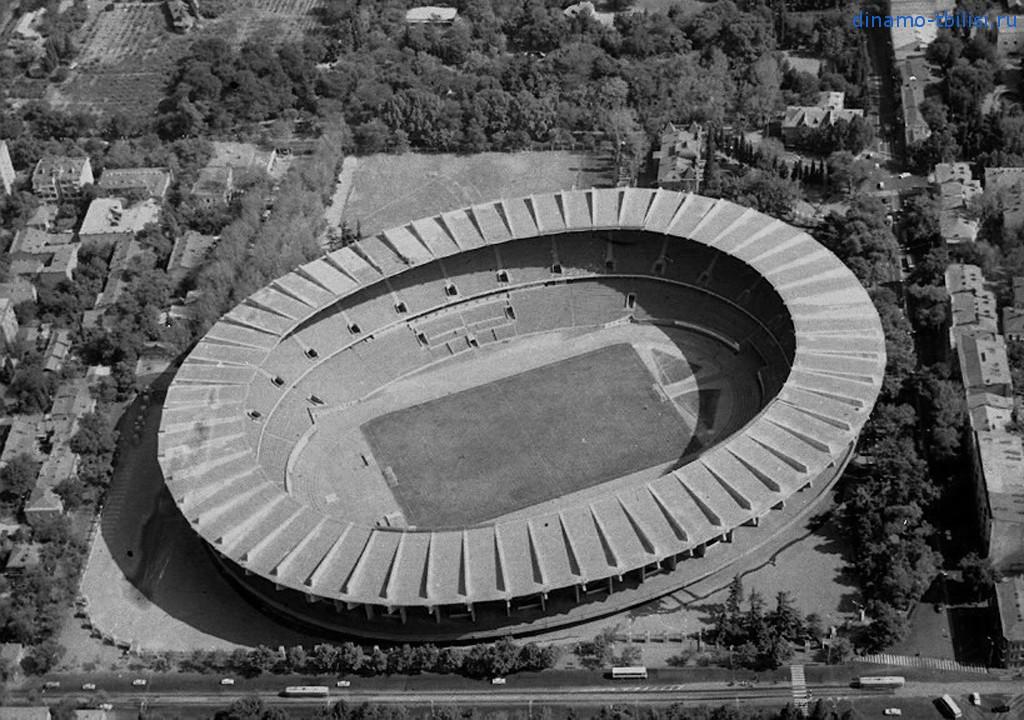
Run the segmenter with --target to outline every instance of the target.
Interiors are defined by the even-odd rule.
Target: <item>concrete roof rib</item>
[[[159,458],[168,486],[189,522],[223,556],[279,585],[324,598],[387,607],[455,605],[514,598],[615,577],[715,539],[769,511],[820,474],[852,445],[878,395],[886,354],[879,320],[864,289],[837,259],[799,229],[727,201],[666,191],[629,188],[575,191],[499,200],[405,224],[306,264],[250,296],[215,325],[184,362],[168,392],[159,440]],[[589,230],[638,230],[664,236],[666,249],[679,238],[716,248],[749,264],[762,278],[728,292],[746,299],[773,288],[790,314],[795,335],[792,367],[780,390],[747,425],[688,464],[662,477],[595,488],[578,501],[548,503],[468,528],[405,529],[377,527],[369,520],[320,511],[288,493],[286,460],[299,434],[281,426],[268,434],[266,420],[250,410],[296,420],[307,404],[288,402],[289,392],[310,392],[302,374],[326,358],[302,358],[304,330],[345,297],[409,269],[474,248],[544,235]],[[358,345],[360,338],[344,336],[319,352]],[[715,272],[701,276],[714,293]],[[778,318],[765,320],[767,339]],[[379,319],[377,315],[354,312],[350,317]],[[281,372],[285,387],[269,382]]]

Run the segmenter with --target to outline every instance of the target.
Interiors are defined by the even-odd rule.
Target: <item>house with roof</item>
[[[90,204],[82,223],[78,234],[83,243],[102,244],[113,244],[125,242],[134,238],[136,234],[151,225],[159,223],[160,217],[160,204],[151,198],[129,205],[125,199],[120,197],[95,198]]]
[[[1008,340],[1015,341],[1024,341],[1024,307],[1002,307],[1002,323],[1003,334]]]
[[[37,291],[34,285],[30,282],[22,278],[15,277],[11,280],[0,284],[0,297],[8,300],[15,306],[22,302],[37,300]]]
[[[959,339],[957,350],[964,387],[968,390],[979,390],[1009,398],[1013,396],[1011,376],[1004,338],[1000,334],[993,337],[982,337],[974,335],[962,335]]]
[[[203,206],[226,205],[230,199],[233,188],[234,170],[230,167],[205,167],[200,170],[196,181],[191,188],[191,195]]]
[[[951,348],[956,348],[962,337],[993,338],[998,334],[998,314],[995,294],[985,288],[985,280],[978,266],[955,263],[947,267],[945,274],[945,287],[950,300],[950,318],[949,343]]]
[[[78,263],[79,242],[53,246],[47,253],[21,253],[17,255],[12,255],[10,264],[9,275],[51,287],[61,280],[71,280]]]
[[[10,156],[8,147],[5,140],[0,139],[0,187],[5,195],[9,195],[13,192],[16,175]]]
[[[603,11],[598,11],[593,3],[589,0],[583,0],[568,6],[563,9],[563,15],[569,18],[573,18],[583,15],[588,15],[603,26],[608,27],[614,26],[616,13]]]
[[[999,198],[1002,205],[1004,227],[1011,229],[1024,225],[1024,167],[989,167],[984,170],[985,190],[996,194]]]
[[[1000,637],[999,646],[999,660],[1002,667],[1013,668],[1024,667],[1024,577],[1016,575],[1002,579],[996,585],[995,602],[999,620]]]
[[[227,167],[232,169],[236,174],[244,171],[253,170],[271,173],[278,156],[275,149],[263,149],[252,143],[229,141],[212,141],[213,154],[206,167]]]
[[[49,707],[44,705],[31,707],[17,706],[8,706],[0,707],[0,720],[51,720],[51,716]]]
[[[201,264],[219,238],[218,236],[205,235],[192,230],[188,230],[176,239],[167,265],[167,274],[174,283],[179,283]]]
[[[787,106],[778,129],[786,146],[794,146],[803,141],[804,134],[808,131],[826,128],[840,121],[849,122],[858,117],[864,118],[864,109],[854,108],[845,108],[845,93],[832,91],[820,92],[817,104],[813,106]]]
[[[706,142],[706,134],[702,126],[696,123],[684,128],[669,123],[661,135],[659,148],[652,155],[657,161],[658,172],[657,177],[658,187],[673,190],[692,192],[698,192],[703,178],[704,162],[704,146]]]
[[[1012,25],[1004,23],[999,26],[996,30],[997,35],[996,40],[996,51],[1005,59],[1020,56],[1024,50],[1024,22],[1016,22]]]
[[[982,431],[974,433],[975,447],[974,456],[980,526],[986,554],[995,570],[1003,575],[1024,573],[1024,449],[1019,435],[1000,431]]]
[[[79,198],[85,186],[95,183],[90,160],[88,156],[77,157],[48,155],[42,158],[37,162],[32,175],[33,194],[46,201],[57,202]]]
[[[132,195],[162,200],[165,196],[170,185],[172,178],[170,170],[166,168],[126,168],[122,169],[105,169],[98,182],[98,187],[108,194],[117,196]]]
[[[921,112],[920,108],[925,98],[925,88],[934,78],[930,67],[923,57],[914,56],[897,59],[896,67],[900,83],[900,94],[903,119],[904,139],[908,145],[927,139],[931,133],[930,129]]]
[[[58,373],[63,367],[72,346],[72,333],[70,329],[57,329],[51,335],[46,347],[43,358],[43,367],[44,371]]]
[[[142,256],[150,251],[134,238],[125,243],[121,243],[116,247],[109,264],[106,282],[103,289],[97,297],[94,307],[99,310],[104,310],[117,302],[129,284],[126,274],[134,258]]]
[[[28,543],[20,543],[14,546],[8,558],[4,569],[4,573],[10,575],[17,575],[23,573],[28,570],[39,566],[42,544],[29,541]],[[0,719],[4,716],[0,714]],[[0,710],[6,709],[1,707]]]
[[[436,6],[420,6],[409,8],[406,13],[406,23],[413,25],[429,24],[434,25],[449,25],[455,22],[458,15],[458,10],[452,7]]]

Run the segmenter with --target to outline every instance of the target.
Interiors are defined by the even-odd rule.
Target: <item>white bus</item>
[[[612,667],[611,672],[612,679],[618,680],[622,679],[637,680],[644,680],[648,679],[648,672],[646,666],[621,666],[619,667]]]
[[[868,689],[885,689],[900,688],[905,685],[905,678],[902,676],[863,676],[858,678],[858,684],[861,688]]]
[[[959,719],[964,715],[950,695],[944,694],[940,699],[940,703],[948,714],[953,718]]]
[[[327,697],[329,694],[329,688],[326,686],[287,686],[282,693],[285,697]]]

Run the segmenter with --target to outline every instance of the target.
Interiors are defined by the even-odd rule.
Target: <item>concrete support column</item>
[[[373,620],[375,616],[375,609],[373,605],[369,604],[364,604],[363,606],[367,619]]]
[[[467,604],[467,608],[470,614],[472,621],[475,623],[477,619],[475,608],[473,603]]]
[[[678,564],[678,560],[677,560],[676,556],[671,556],[665,560],[666,565],[669,570],[675,570]]]
[[[614,591],[613,582],[614,582],[612,577],[608,577],[608,590],[610,594]]]
[[[441,611],[439,606],[435,606],[432,610],[432,612],[435,618],[435,622],[440,625],[441,619]]]
[[[705,556],[706,552],[706,544],[702,543],[693,549],[693,556],[696,558],[701,558]]]
[[[511,601],[510,599],[506,599],[506,616],[510,616],[511,614]]]
[[[542,611],[546,611],[546,606],[547,594],[546,592],[542,592],[541,594],[540,592],[540,601],[542,609]]]
[[[581,599],[580,590],[580,586],[575,584],[574,588],[575,594],[575,600],[577,604],[579,604]]]
[[[345,608],[345,603],[338,600],[334,600],[333,603],[334,608],[337,613],[340,613],[347,608]]]
[[[399,607],[399,612],[402,624],[406,624],[407,620],[407,608],[403,606]]]

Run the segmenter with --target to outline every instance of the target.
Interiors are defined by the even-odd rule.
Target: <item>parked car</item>
[[[903,711],[899,708],[892,707],[890,708],[885,708],[882,713],[887,716],[901,716]]]
[[[93,683],[86,683],[82,685],[82,690],[85,691],[95,691],[97,686]]]
[[[506,678],[502,677],[496,677],[491,680],[491,685],[505,685],[507,682]]]
[[[351,686],[351,681],[347,680],[338,680],[336,683],[336,687],[341,688],[347,688]]]
[[[235,684],[235,680],[232,678],[224,678],[220,680],[220,685],[225,686],[232,686]]]
[[[102,703],[98,705],[98,709],[105,711],[112,711],[114,706],[110,703]]]
[[[137,678],[132,680],[132,686],[137,687],[143,687],[147,685],[147,679]]]
[[[45,689],[54,689],[60,687],[60,681],[47,681],[43,684]]]

